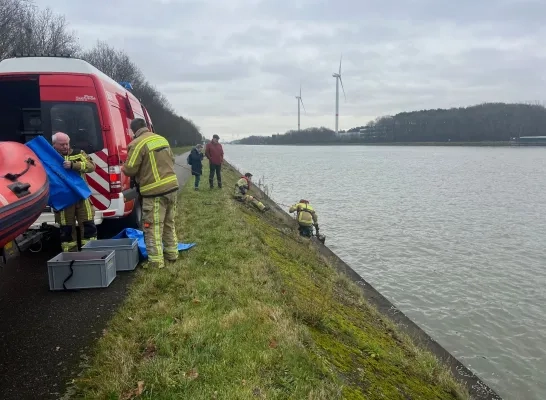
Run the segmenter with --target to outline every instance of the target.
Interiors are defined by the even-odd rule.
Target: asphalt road
[[[67,383],[81,371],[81,365],[109,320],[125,297],[133,276],[130,272],[118,273],[116,278],[108,288],[84,290],[72,292],[49,292],[46,262],[57,254],[54,241],[40,253],[25,253],[17,260],[0,269],[0,398],[4,400],[59,399],[64,393]],[[190,170],[185,166],[188,152],[177,157],[177,173],[181,186],[191,177]],[[107,237],[118,232],[102,232]]]

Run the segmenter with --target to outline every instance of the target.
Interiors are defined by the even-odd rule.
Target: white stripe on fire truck
[[[88,174],[93,181],[88,183],[93,192],[92,197],[92,202],[97,209],[102,210],[107,209],[110,204],[110,200],[106,197],[99,193],[97,189],[101,189],[105,192],[110,192],[110,187],[109,182],[96,172],[93,172]],[[97,168],[101,168],[103,170],[107,173],[108,164],[102,159],[107,157],[108,153],[108,149],[104,149],[100,152],[103,157],[99,157],[96,153],[90,155],[91,159],[95,162]],[[94,186],[100,186],[98,188]]]
[[[91,199],[91,202],[95,208],[101,211],[105,210],[109,207],[103,202],[107,200],[103,197],[105,196],[91,196],[90,201]]]
[[[109,182],[106,181],[102,176],[95,172],[92,172],[87,174],[89,176],[98,184],[108,192],[109,192]]]
[[[101,158],[94,154],[92,154],[91,157],[91,159],[95,162],[96,166],[104,169],[108,167],[107,163],[102,160]]]

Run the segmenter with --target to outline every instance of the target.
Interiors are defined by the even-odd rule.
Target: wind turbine
[[[342,56],[341,54],[340,60],[339,69],[338,73],[333,73],[333,75],[332,76],[336,78],[336,103],[335,124],[335,131],[336,137],[338,134],[339,111],[339,84],[341,81],[341,85],[344,95],[346,101],[346,97],[342,81],[341,74],[341,70]]]
[[[300,102],[305,112],[305,107],[304,107],[301,95],[301,82],[300,84],[300,91],[299,96],[295,96],[298,102],[298,131],[300,131]]]

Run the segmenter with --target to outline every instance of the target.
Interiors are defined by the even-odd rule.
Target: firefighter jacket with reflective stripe
[[[297,219],[298,223],[302,226],[309,226],[318,224],[318,217],[315,211],[310,204],[303,203],[299,203],[290,207],[289,212],[290,213],[297,211]]]
[[[86,180],[86,173],[94,172],[96,167],[96,166],[92,159],[82,150],[76,149],[72,149],[68,155],[63,157],[66,161],[70,161],[72,165],[71,168],[72,169],[79,172],[84,180]]]
[[[177,191],[179,186],[174,167],[174,155],[167,140],[163,137],[152,132],[146,128],[142,128],[135,133],[135,139],[128,146],[128,152],[127,161],[123,167],[124,174],[130,177],[135,177],[136,181],[139,186],[139,191],[142,197],[154,197]]]
[[[234,192],[235,197],[240,197],[246,195],[250,185],[246,177],[242,177],[236,182],[235,187],[235,194]]]

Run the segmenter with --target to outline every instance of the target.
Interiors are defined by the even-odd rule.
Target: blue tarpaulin
[[[33,150],[43,164],[49,179],[50,188],[48,205],[56,210],[61,210],[91,196],[91,191],[79,172],[72,170],[68,170],[63,167],[64,158],[41,136],[39,136],[26,143],[29,148]]]
[[[147,259],[148,255],[147,254],[143,231],[131,228],[126,228],[111,239],[120,239],[124,238],[137,239],[139,252],[143,259]],[[182,243],[178,243],[178,250],[181,251],[187,250],[195,246],[197,244],[195,243],[186,244]]]

